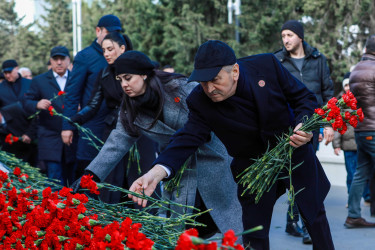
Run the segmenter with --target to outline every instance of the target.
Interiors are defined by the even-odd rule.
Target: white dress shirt
[[[63,76],[58,75],[57,73],[53,71],[53,74],[59,86],[61,91],[65,91],[64,90],[66,83],[68,75],[68,69]]]

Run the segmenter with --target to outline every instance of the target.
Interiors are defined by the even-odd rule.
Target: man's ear
[[[237,81],[239,77],[240,72],[239,69],[239,65],[237,63],[233,66],[232,70],[232,74],[233,80]]]
[[[96,37],[98,38],[100,34],[101,30],[101,28],[100,27],[96,27],[95,32],[96,30]]]

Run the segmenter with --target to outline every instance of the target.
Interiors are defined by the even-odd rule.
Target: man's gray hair
[[[227,65],[222,67],[222,69],[228,73],[230,73],[232,70],[234,65],[238,64],[236,63],[232,65]]]

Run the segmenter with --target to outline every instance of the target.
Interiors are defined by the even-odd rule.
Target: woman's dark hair
[[[174,79],[180,78],[184,78],[186,76],[179,74],[165,72],[158,70],[153,70],[147,77],[145,81],[146,86],[146,90],[145,95],[148,91],[148,94],[152,95],[152,98],[156,98],[158,105],[154,107],[154,110],[151,110],[154,115],[154,119],[150,125],[149,128],[153,127],[162,114],[164,104],[165,100],[165,94],[163,84],[167,83]],[[120,117],[122,125],[130,136],[139,136],[139,132],[137,128],[134,124],[135,119],[139,112],[140,108],[140,104],[135,99],[137,98],[130,98],[128,95],[124,94],[122,99]]]
[[[125,47],[125,51],[128,51],[133,50],[133,46],[131,41],[129,37],[125,34],[122,34],[118,32],[109,32],[104,38],[102,42],[102,44],[104,40],[111,40],[111,41],[116,43],[120,46],[124,45]]]

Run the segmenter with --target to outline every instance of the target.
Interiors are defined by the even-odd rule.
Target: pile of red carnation
[[[102,225],[98,219],[98,215],[87,215],[85,204],[88,200],[87,196],[83,194],[71,194],[72,189],[64,187],[58,192],[52,192],[50,187],[43,189],[41,198],[39,191],[30,187],[17,190],[14,185],[10,177],[14,178],[18,178],[18,181],[26,181],[27,175],[21,173],[20,168],[15,168],[13,173],[0,172],[0,249],[89,249],[123,249],[127,248],[134,249],[152,249],[154,242],[146,237],[143,233],[138,232],[142,225],[138,223],[133,224],[131,219],[127,218],[120,223],[116,221],[108,225]]]
[[[315,114],[316,113],[323,118],[323,120],[327,121],[332,124],[332,128],[337,131],[341,134],[343,134],[347,131],[347,127],[346,123],[348,123],[355,128],[359,122],[357,121],[362,122],[364,118],[364,115],[361,108],[357,109],[357,101],[353,94],[349,91],[344,94],[340,100],[338,100],[335,98],[331,98],[325,106],[321,108],[315,110]],[[343,112],[342,110],[350,108],[352,110]]]

